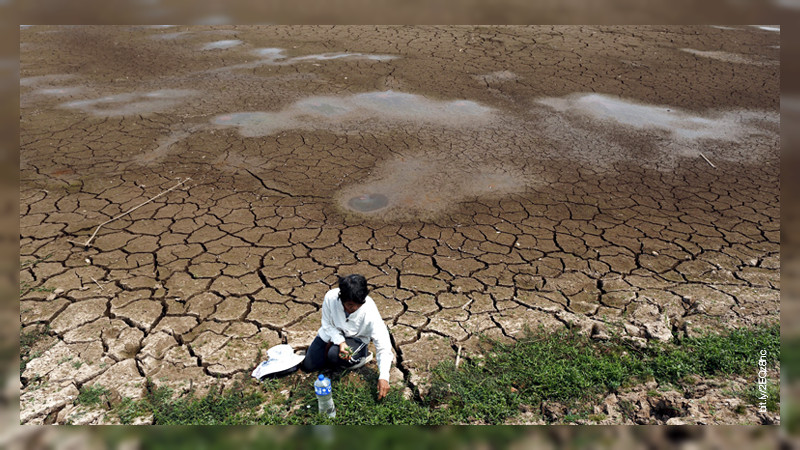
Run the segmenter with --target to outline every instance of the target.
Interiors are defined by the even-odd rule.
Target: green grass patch
[[[402,391],[393,388],[384,399],[378,401],[376,389],[377,383],[377,374],[371,373],[365,376],[351,375],[344,381],[340,374],[334,374],[332,380],[334,387],[333,397],[336,408],[336,417],[332,418],[319,414],[317,402],[311,384],[299,400],[301,407],[288,420],[272,415],[261,417],[260,424],[277,424],[281,423],[298,424],[376,425],[394,424],[411,425],[441,425],[451,423],[448,411],[435,409],[404,398]]]
[[[664,385],[682,386],[690,375],[709,377],[733,374],[754,375],[760,350],[766,350],[770,364],[776,364],[779,353],[779,326],[775,325],[756,329],[734,330],[718,335],[682,339],[668,344],[652,344],[646,349],[635,348],[616,338],[603,342],[596,342],[569,329],[554,333],[528,331],[523,338],[511,344],[484,339],[484,357],[468,359],[457,369],[448,361],[440,364],[433,370],[428,394],[422,398],[405,399],[401,390],[393,388],[385,399],[378,401],[376,397],[377,374],[372,370],[332,374],[337,415],[331,418],[318,414],[313,388],[313,374],[296,373],[285,378],[258,383],[252,380],[222,393],[212,392],[201,398],[192,394],[174,399],[169,389],[157,388],[148,381],[145,398],[137,402],[124,402],[113,410],[127,424],[141,415],[152,414],[157,425],[201,424],[206,425],[290,424],[376,425],[383,424],[429,425],[481,423],[500,424],[517,415],[523,405],[537,409],[543,400],[560,402],[567,407],[565,421],[601,421],[606,418],[593,413],[587,406],[609,393],[653,379]],[[633,415],[635,406],[620,401],[620,407],[624,415]],[[100,393],[82,392],[87,401]],[[288,399],[279,393],[286,389],[292,393]],[[660,392],[652,389],[647,394],[658,398]],[[775,402],[780,401],[775,390],[770,395]]]
[[[776,363],[780,354],[780,327],[778,323],[764,328],[730,330],[723,334],[681,339],[675,343],[656,346],[643,352],[649,370],[658,381],[679,383],[688,375],[710,376],[732,374],[752,374],[757,368],[757,357],[762,349],[767,351],[767,359],[772,364]]]
[[[90,406],[103,405],[109,402],[110,395],[110,391],[105,387],[97,385],[93,385],[91,386],[84,386],[79,390],[79,394],[75,402],[78,405]]]
[[[127,425],[132,424],[135,419],[146,415],[150,413],[152,409],[150,404],[146,401],[136,400],[126,397],[113,407],[112,412],[119,418],[121,423]]]
[[[161,425],[184,425],[188,424],[203,425],[237,425],[252,424],[256,422],[256,410],[264,400],[264,395],[256,391],[247,392],[238,386],[223,394],[212,392],[203,397],[196,397],[192,394],[172,400],[172,391],[166,387],[156,388],[148,381],[146,396],[142,408],[153,413],[154,424]]]
[[[521,404],[538,405],[543,400],[554,400],[570,405],[593,400],[626,386],[652,379],[658,382],[680,385],[688,375],[711,376],[735,374],[751,375],[757,366],[755,361],[760,350],[766,350],[770,364],[776,364],[780,348],[778,324],[764,328],[731,330],[723,334],[683,339],[669,344],[653,344],[645,349],[636,349],[617,339],[606,342],[595,342],[573,330],[565,330],[555,333],[527,332],[524,338],[510,344],[487,341],[489,351],[485,358],[466,361],[457,372],[449,361],[437,367],[433,373],[433,386],[427,402],[448,404],[451,417],[458,423],[481,422],[497,424],[514,415]]]
[[[757,384],[754,383],[741,393],[740,397],[758,409],[760,402],[765,402],[768,411],[774,413],[779,412],[780,396],[780,388],[779,384],[768,380],[765,392],[760,390]],[[761,398],[766,394],[766,399]]]
[[[79,394],[75,402],[76,405],[90,406],[105,408],[110,408],[109,413],[118,418],[122,424],[131,424],[137,418],[149,414],[152,410],[150,403],[146,400],[135,400],[127,397],[123,398],[117,403],[112,403],[112,398],[111,391],[102,386],[96,385],[84,386],[79,390]]]
[[[430,401],[449,404],[454,419],[459,423],[477,421],[494,424],[502,423],[517,412],[521,404],[538,405],[543,400],[553,400],[571,404],[594,398],[601,394],[618,390],[624,384],[646,374],[646,367],[640,356],[618,343],[601,343],[593,342],[571,330],[565,330],[555,333],[527,332],[524,338],[510,344],[485,341],[490,349],[484,358],[467,361],[456,371],[449,362],[441,365],[434,370]]]

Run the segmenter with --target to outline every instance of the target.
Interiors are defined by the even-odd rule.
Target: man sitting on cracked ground
[[[389,374],[393,357],[389,333],[373,299],[369,297],[366,280],[362,275],[354,274],[338,278],[339,287],[329,290],[325,295],[322,307],[321,327],[318,334],[308,348],[303,364],[304,370],[308,372],[319,370],[325,367],[336,369],[354,369],[362,366],[372,360],[373,356],[367,347],[371,340],[375,343],[379,373],[377,388],[379,400],[385,397],[389,390]]]

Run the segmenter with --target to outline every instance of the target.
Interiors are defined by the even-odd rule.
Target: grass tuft
[[[383,400],[378,401],[376,392],[377,374],[370,374],[360,383],[345,381],[335,375],[333,379],[334,386],[334,401],[336,408],[336,417],[332,419],[319,414],[316,398],[312,390],[308,389],[306,395],[301,398],[301,407],[289,420],[289,424],[326,424],[371,425],[399,424],[406,425],[438,425],[451,423],[446,412],[429,408],[419,403],[408,400],[404,397],[402,391],[393,388]],[[281,423],[275,416],[262,418],[261,423]]]
[[[761,402],[765,402],[768,411],[775,413],[779,411],[780,397],[780,387],[778,383],[770,381],[768,381],[765,392],[760,391],[757,384],[751,384],[747,389],[742,392],[740,396],[751,405],[757,408]],[[765,394],[766,398],[762,399]]]
[[[255,392],[245,392],[240,386],[236,386],[226,393],[212,392],[203,397],[198,398],[191,394],[177,399],[172,399],[172,391],[167,387],[156,388],[148,381],[146,398],[147,407],[153,414],[154,424],[163,425],[184,425],[188,424],[205,425],[239,425],[255,423],[256,417],[255,411],[264,399],[263,393]]]
[[[108,402],[110,397],[110,391],[104,387],[99,385],[94,385],[90,386],[82,386],[80,389],[79,394],[74,404],[88,406],[102,405]]]
[[[751,373],[756,366],[755,362],[761,349],[767,350],[767,359],[773,363],[777,362],[780,352],[780,325],[776,324],[764,328],[754,329],[738,329],[730,330],[724,334],[687,338],[673,345],[663,344],[647,350],[642,354],[647,360],[649,370],[657,380],[678,383],[688,375],[712,376],[738,373],[743,374]]]

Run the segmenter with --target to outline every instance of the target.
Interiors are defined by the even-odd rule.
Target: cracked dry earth
[[[688,334],[775,322],[779,316],[779,32],[751,27],[31,27],[21,28],[20,272],[22,333],[46,330],[21,376],[21,423],[102,423],[102,414],[78,415],[73,403],[81,387],[97,384],[123,397],[141,398],[146,377],[179,393],[247,376],[269,347],[281,343],[305,348],[318,330],[322,298],[339,274],[364,273],[392,337],[396,358],[392,384],[422,387],[430,369],[441,361],[478,352],[478,334],[514,340],[526,326],[554,330],[573,323],[600,340],[616,325],[636,344]],[[184,181],[182,185],[133,211],[122,214]]]

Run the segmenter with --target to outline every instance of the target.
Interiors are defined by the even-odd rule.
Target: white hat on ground
[[[281,344],[270,348],[267,352],[269,359],[263,362],[256,367],[252,374],[254,378],[260,379],[268,375],[292,369],[299,365],[304,359],[304,355],[299,355],[295,353],[293,348],[287,344]]]

